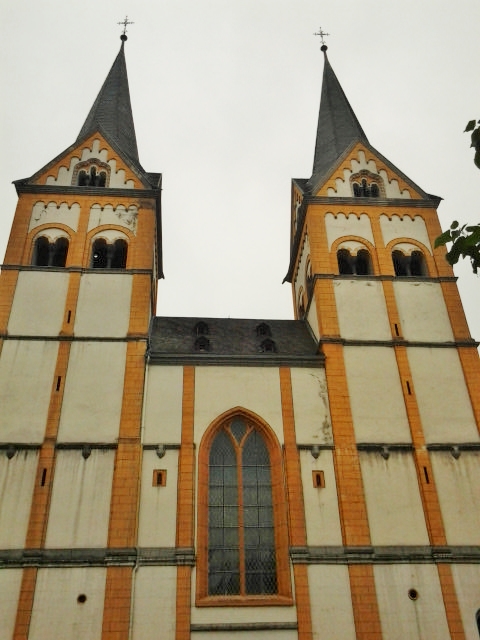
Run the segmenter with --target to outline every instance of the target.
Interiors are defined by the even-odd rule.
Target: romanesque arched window
[[[67,255],[68,252],[69,242],[67,238],[63,236],[57,237],[54,241],[43,235],[36,238],[32,258],[32,263],[34,266],[53,267],[65,267]]]
[[[113,242],[108,242],[103,238],[96,238],[93,242],[92,246],[91,261],[91,267],[95,269],[125,269],[127,260],[128,244],[124,239],[117,239]]]
[[[357,275],[361,276],[370,275],[373,273],[371,258],[367,249],[359,249],[356,254],[352,254],[347,248],[340,248],[337,253],[337,260],[340,275]]]
[[[379,175],[364,169],[350,177],[350,181],[354,198],[355,197],[370,198],[377,198],[381,197],[385,198],[385,190],[383,180]]]
[[[403,251],[397,249],[392,252],[392,259],[396,277],[424,277],[428,276],[428,271],[423,253],[421,251],[417,250],[412,251],[410,255],[406,255]]]
[[[232,603],[271,604],[273,599],[289,596],[290,591],[286,558],[286,534],[282,511],[284,499],[280,486],[282,474],[278,446],[272,451],[272,438],[267,438],[263,429],[252,420],[242,415],[234,415],[221,423],[202,446],[200,457],[199,511],[199,531],[205,529],[206,539],[198,544],[198,596],[214,604],[227,599]]]
[[[74,170],[72,180],[72,184],[76,186],[87,187],[103,187],[108,186],[111,168],[108,164],[97,159],[91,159],[77,164]]]

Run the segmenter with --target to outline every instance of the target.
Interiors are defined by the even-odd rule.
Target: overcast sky
[[[438,212],[444,229],[455,219],[474,221],[480,218],[480,171],[474,167],[468,134],[462,133],[468,120],[480,117],[480,84],[478,80],[480,4],[477,0],[388,0],[315,0],[113,0],[70,2],[63,0],[0,0],[1,110],[1,175],[0,253],[3,257],[16,202],[13,180],[30,176],[74,141],[118,51],[121,31],[117,24],[128,14],[135,24],[129,27],[126,53],[132,103],[141,163],[147,171],[163,172],[163,224],[165,280],[159,284],[158,315],[276,318],[293,318],[290,285],[281,284],[289,263],[290,178],[311,176],[323,63],[319,39],[312,34],[321,26],[328,33],[329,59],[371,144],[426,191],[444,198]],[[456,270],[473,337],[480,340],[480,282],[465,264]]]

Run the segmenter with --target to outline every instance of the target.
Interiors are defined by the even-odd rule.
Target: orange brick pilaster
[[[374,582],[373,565],[360,564],[362,565],[349,565],[349,572],[352,600],[353,610],[357,640],[382,640],[382,633]]]
[[[195,480],[194,422],[195,370],[193,366],[185,366],[183,374],[182,423],[181,446],[179,457],[176,544],[177,548],[192,548],[194,544],[194,514]],[[176,640],[189,640],[190,636],[191,604],[191,586],[192,570],[190,566],[177,566]]]
[[[303,546],[307,544],[305,514],[301,475],[300,462],[296,440],[294,411],[290,369],[285,367],[279,369],[284,439],[284,453],[289,515],[290,541],[292,546]],[[294,565],[295,590],[298,625],[298,640],[310,640],[312,636],[311,605],[309,589],[307,565]]]

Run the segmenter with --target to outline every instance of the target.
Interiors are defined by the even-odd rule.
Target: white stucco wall
[[[66,640],[98,640],[102,633],[103,607],[105,590],[106,568],[88,568],[42,568],[38,570],[31,622],[29,632],[29,640],[59,639]],[[87,597],[86,602],[82,604],[77,602],[77,596],[84,593]]]
[[[308,310],[307,319],[308,324],[312,332],[318,341],[320,337],[320,329],[318,319],[317,311],[316,309],[315,298],[314,298]]]
[[[300,456],[307,534],[307,544],[311,546],[334,545],[342,545],[342,534],[338,506],[338,500],[332,451],[328,450],[321,450],[318,459],[314,459],[310,451],[306,450],[300,450]],[[317,488],[313,486],[312,471],[324,471],[325,488]]]
[[[74,331],[76,336],[122,337],[127,335],[130,318],[130,307],[133,275],[129,274],[107,273],[99,269],[97,273],[82,274],[81,279],[75,321]]]
[[[147,369],[145,384],[144,417],[144,425],[142,439],[144,444],[179,443],[181,439],[183,380],[183,366],[167,366],[149,365]]]
[[[331,426],[331,421],[328,404],[328,396],[324,369],[310,368],[291,368],[291,375],[296,437],[298,443],[309,444],[333,444],[333,438]]]
[[[400,565],[374,565],[374,573],[379,610],[382,627],[382,640],[451,640],[444,608],[443,599],[436,566],[425,564],[402,564]],[[408,597],[408,591],[413,588],[418,591],[418,599],[414,601]]]
[[[451,567],[463,625],[466,639],[476,639],[478,632],[475,616],[480,607],[480,564],[453,564]]]
[[[374,240],[370,220],[367,214],[361,214],[360,217],[352,213],[339,213],[335,216],[332,212],[325,215],[325,222],[327,234],[328,245],[330,249],[334,241],[344,236],[357,236],[368,240],[374,246]]]
[[[344,348],[345,366],[354,426],[357,442],[411,442],[411,437],[394,350],[389,347],[357,346],[349,346]]]
[[[176,535],[178,462],[178,450],[167,450],[163,458],[158,458],[154,450],[144,450],[143,454],[140,499],[138,538],[139,547],[174,547]],[[166,470],[166,486],[152,486],[154,469]]]
[[[10,460],[2,451],[0,455],[0,549],[20,548],[24,546],[29,521],[32,498],[38,461],[38,451],[32,450],[17,451]]]
[[[460,456],[456,461],[449,452],[431,452],[431,457],[437,491],[448,545],[480,545],[480,452],[462,451]],[[477,607],[480,608],[480,600]]]
[[[111,492],[115,455],[115,451],[93,449],[87,460],[82,457],[82,450],[59,450],[57,454],[45,546],[49,548],[81,548],[106,547],[107,543]]]
[[[195,435],[195,443],[199,443],[205,430],[213,420],[226,411],[236,406],[240,406],[254,412],[266,421],[276,434],[280,442],[283,442],[283,429],[281,405],[279,373],[278,368],[272,367],[196,367],[195,374],[195,409],[194,413]]]
[[[162,640],[174,640],[175,636],[176,616],[176,584],[177,568],[169,566],[162,567],[158,566],[152,567],[139,567],[134,578],[134,598],[132,616],[132,640],[152,640],[158,638]]]
[[[369,340],[390,340],[392,336],[385,301],[382,283],[365,280],[348,279],[348,277],[333,282],[341,338],[347,339]]]
[[[4,442],[31,443],[39,443],[43,441],[49,405],[58,348],[58,342],[37,340],[33,341],[5,340],[0,356],[0,441]]]
[[[23,572],[23,569],[2,569],[0,572],[0,629],[5,640],[13,638],[19,597]]]
[[[403,452],[390,452],[389,458],[385,460],[379,452],[361,452],[359,453],[372,545],[428,545],[429,541],[413,458],[411,453]]]
[[[453,341],[454,339],[440,283],[426,282],[411,282],[398,280],[393,283],[396,302],[400,320],[403,337],[408,340],[430,342]]]
[[[58,335],[62,326],[65,309],[65,304],[70,274],[58,272],[32,272],[24,271],[19,274],[8,325],[8,331],[10,335],[40,336],[51,336]]]
[[[103,206],[96,204],[91,207],[88,224],[88,231],[103,225],[109,225],[122,226],[136,234],[138,217],[138,210],[136,205],[125,206],[124,204],[114,207],[110,204]]]
[[[60,224],[68,226],[74,231],[78,231],[78,224],[80,213],[80,207],[79,203],[73,203],[69,205],[65,202],[47,202],[39,201],[33,205],[29,228],[29,232],[33,229],[39,226],[48,224],[54,226]],[[45,234],[50,235],[47,228]]]
[[[425,222],[421,216],[415,216],[413,220],[410,216],[399,217],[401,215],[392,215],[390,219],[387,215],[380,215],[380,224],[385,246],[390,242],[396,238],[410,238],[421,243],[431,251],[431,245],[429,240]]]
[[[340,565],[308,565],[308,572],[310,599],[312,606],[312,622],[313,640],[337,639],[346,640],[356,640],[356,635],[351,600],[348,567]]]
[[[409,347],[407,351],[417,401],[424,433],[428,443],[451,442],[478,442],[479,436],[475,422],[463,373],[457,351],[452,348],[421,348]]]
[[[115,442],[118,436],[122,402],[126,352],[126,342],[73,342],[71,348],[65,385],[58,437],[59,442]]]

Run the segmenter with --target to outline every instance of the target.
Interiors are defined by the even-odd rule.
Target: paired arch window
[[[122,239],[117,239],[112,243],[108,243],[104,238],[97,238],[93,243],[92,248],[91,267],[95,269],[124,269],[126,266],[128,246],[127,242]]]
[[[364,177],[360,182],[353,182],[352,185],[353,189],[353,193],[355,197],[365,197],[378,198],[380,195],[380,190],[378,184],[374,182],[367,183],[367,181]]]
[[[107,179],[107,175],[106,171],[98,171],[97,167],[91,166],[89,170],[81,170],[78,172],[77,183],[78,186],[105,187]]]
[[[361,249],[357,251],[356,255],[353,255],[348,249],[342,248],[337,253],[337,257],[339,272],[340,275],[371,275],[373,272],[371,258],[369,252],[365,249]]]
[[[44,236],[40,236],[35,241],[34,249],[32,259],[32,264],[36,266],[49,267],[65,267],[67,255],[68,252],[69,242],[67,238],[62,236],[53,241]]]
[[[428,276],[428,271],[423,253],[418,250],[412,251],[411,255],[405,255],[401,250],[394,250],[392,253],[392,259],[396,277],[411,277],[409,276],[423,277]]]
[[[288,572],[288,546],[285,517],[278,514],[284,507],[284,497],[281,487],[281,459],[278,446],[272,449],[272,443],[260,427],[247,417],[237,414],[225,420],[209,440],[201,454],[199,496],[199,531],[204,528],[207,538],[204,544],[199,540],[198,549],[199,553],[197,595],[209,599],[203,604],[215,604],[230,597],[233,604],[268,604],[290,595]],[[206,478],[202,478],[202,472],[206,472]]]

